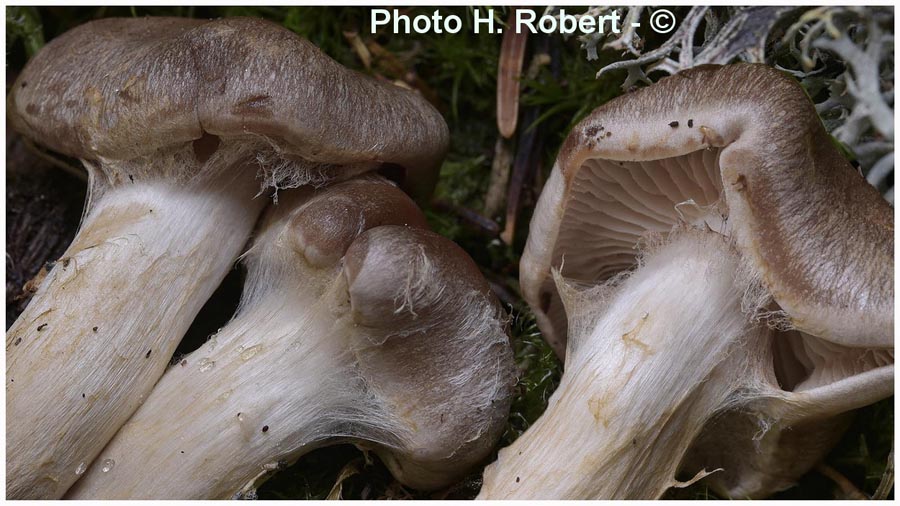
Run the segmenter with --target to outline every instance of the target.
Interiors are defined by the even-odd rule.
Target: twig
[[[535,124],[541,113],[541,108],[537,106],[527,107],[523,113],[522,123],[527,126],[521,130],[517,140],[517,149],[506,200],[506,213],[504,230],[500,235],[502,241],[510,246],[513,242],[518,215],[522,204],[522,196],[525,189],[530,187],[539,169],[544,137],[540,134],[541,126]],[[550,52],[550,38],[546,35],[538,37],[534,50],[533,58],[545,60]],[[554,79],[559,77],[554,74]],[[553,65],[551,61],[551,70]]]
[[[892,437],[891,450],[888,456],[886,466],[880,482],[873,495],[872,499],[877,500],[883,500],[887,498],[894,486],[894,459],[893,455],[894,451],[894,442]]]
[[[497,125],[502,136],[508,139],[512,137],[516,130],[519,108],[520,84],[528,33],[527,31],[518,32],[514,30],[508,29],[502,39],[498,68],[497,91]],[[508,25],[512,26],[517,8],[510,9]]]
[[[500,227],[495,221],[467,208],[455,205],[449,202],[438,199],[431,202],[433,207],[438,210],[451,213],[458,217],[465,223],[469,225],[477,231],[492,238],[497,236],[500,232]]]
[[[344,31],[343,35],[354,52],[367,70],[371,68],[371,53],[356,31]]]
[[[495,147],[491,170],[490,180],[484,203],[484,214],[488,217],[493,218],[499,214],[504,207],[512,162],[512,154],[510,144],[501,137],[498,137]]]
[[[510,289],[505,284],[500,282],[494,277],[489,277],[488,282],[492,291],[503,304],[505,306],[516,305],[519,301]]]
[[[815,468],[821,474],[832,480],[841,490],[844,499],[868,499],[868,497],[864,494],[844,476],[834,468],[824,463],[818,463]]]
[[[521,200],[523,189],[529,186],[539,165],[539,156],[543,142],[543,136],[537,135],[539,127],[526,129],[518,140],[518,148],[513,167],[511,179],[507,195],[507,204],[505,226],[500,236],[504,243],[511,245],[513,241],[518,216],[521,205]],[[529,107],[523,115],[526,124],[532,125],[539,116],[539,107]]]

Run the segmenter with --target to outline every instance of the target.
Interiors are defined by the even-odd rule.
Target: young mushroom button
[[[545,414],[486,470],[481,498],[656,498],[681,479],[702,478],[721,494],[737,497],[762,497],[790,485],[828,451],[845,425],[844,413],[893,395],[893,211],[837,151],[802,88],[789,76],[762,64],[696,67],[609,102],[576,126],[564,144],[535,210],[520,270],[522,290],[546,338],[565,359],[565,372]]]
[[[515,369],[501,311],[475,264],[453,243],[425,229],[425,219],[412,201],[388,182],[371,177],[338,184],[322,191],[288,191],[264,219],[255,242],[246,255],[247,279],[240,307],[234,319],[206,344],[186,357],[186,365],[169,369],[134,416],[126,423],[67,496],[74,499],[227,498],[248,493],[283,463],[290,463],[315,448],[343,441],[377,453],[400,482],[417,489],[434,489],[451,484],[486,457],[501,434],[508,415]],[[104,470],[101,462],[116,461],[114,469]]]
[[[82,160],[91,178],[84,221],[73,243],[40,286],[34,298],[7,334],[7,498],[60,498],[148,394],[195,315],[235,261],[267,199],[257,196],[267,187],[291,187],[342,179],[387,165],[402,187],[418,198],[429,194],[447,144],[447,128],[437,111],[415,93],[350,72],[285,28],[257,19],[231,18],[212,21],[171,18],[99,19],[76,28],[49,42],[28,64],[11,89],[7,104],[12,128],[48,148]]]

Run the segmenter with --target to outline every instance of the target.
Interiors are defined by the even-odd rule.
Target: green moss
[[[44,44],[43,27],[41,23],[40,14],[37,8],[33,7],[15,6],[6,7],[6,47],[7,53],[11,53],[16,43],[21,42],[24,48],[26,54],[29,58],[42,48]]]
[[[562,364],[550,347],[542,338],[533,314],[525,305],[511,309],[511,326],[510,331],[513,338],[516,362],[520,373],[507,428],[501,440],[500,447],[508,446],[531,426],[545,410],[550,396],[558,385],[562,372]]]

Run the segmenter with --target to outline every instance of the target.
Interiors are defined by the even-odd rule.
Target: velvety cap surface
[[[223,138],[250,135],[267,137],[283,154],[318,163],[338,165],[388,163],[406,168],[406,189],[431,188],[448,142],[448,130],[440,114],[416,93],[348,70],[291,31],[268,21],[250,18],[207,20],[149,17],[128,19],[109,18],[86,23],[52,40],[29,63],[16,82],[7,102],[14,128],[58,152],[81,159],[129,159],[169,145],[196,140],[206,132]]]

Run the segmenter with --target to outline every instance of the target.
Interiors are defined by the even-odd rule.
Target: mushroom
[[[73,499],[226,498],[248,492],[271,473],[317,447],[345,441],[377,453],[400,482],[417,489],[433,489],[451,484],[487,455],[502,432],[510,406],[515,367],[500,308],[475,264],[457,245],[425,229],[425,217],[402,192],[383,180],[367,178],[337,184],[323,191],[296,191],[267,213],[254,244],[244,257],[248,273],[241,304],[234,319],[201,347],[168,370],[146,400],[66,496]]]
[[[536,207],[520,269],[521,287],[545,335],[565,356],[565,371],[544,415],[486,469],[480,498],[657,498],[689,470],[697,480],[709,473],[717,490],[735,496],[761,497],[790,483],[822,455],[840,427],[841,414],[893,395],[893,222],[891,208],[838,153],[804,91],[792,78],[762,64],[696,67],[609,102],[580,123],[568,137]]]
[[[447,128],[439,114],[415,93],[348,71],[292,32],[261,19],[233,18],[210,21],[174,18],[103,19],[77,27],[47,44],[16,80],[7,102],[13,126],[27,137],[65,155],[81,159],[89,172],[90,191],[83,222],[72,244],[42,283],[30,304],[7,333],[7,498],[60,498],[137,407],[160,376],[191,321],[234,262],[267,200],[256,197],[262,187],[287,187],[326,182],[382,167],[418,198],[430,192],[447,143]]]

